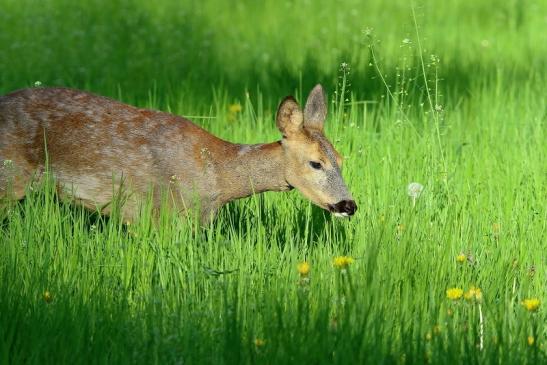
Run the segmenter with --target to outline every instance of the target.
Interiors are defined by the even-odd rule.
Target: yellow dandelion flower
[[[426,341],[431,341],[432,337],[432,336],[431,332],[427,332],[425,336]]]
[[[533,346],[535,342],[535,338],[532,336],[528,336],[527,338],[527,342],[529,346]]]
[[[259,338],[255,338],[254,343],[257,348],[263,347],[266,343],[266,340]]]
[[[307,276],[309,273],[311,268],[309,263],[305,261],[303,261],[297,265],[297,269],[298,271],[301,276]]]
[[[43,294],[43,300],[47,303],[51,303],[53,299],[53,298],[52,294],[48,291],[46,290]]]
[[[236,114],[242,111],[242,107],[241,104],[237,103],[236,103],[228,105],[228,109],[229,113],[234,114]]]
[[[337,256],[339,257],[335,257],[333,262],[333,266],[338,269],[344,269],[354,262],[354,260],[352,257],[346,256]]]
[[[533,312],[537,311],[540,305],[540,300],[536,298],[531,298],[527,299],[524,299],[522,303],[522,304],[528,311]]]
[[[466,260],[467,258],[465,254],[463,253],[461,253],[456,256],[456,261],[461,264],[463,264]]]
[[[472,286],[468,291],[464,293],[464,298],[467,300],[472,300],[481,301],[482,299],[482,292],[480,288],[475,288],[477,287]]]
[[[230,104],[228,107],[228,118],[230,121],[234,121],[237,119],[238,115],[242,110],[242,108],[241,104],[237,103],[233,103],[235,104]]]
[[[459,288],[451,288],[446,291],[447,298],[453,300],[458,300],[462,297],[463,293],[463,290]]]

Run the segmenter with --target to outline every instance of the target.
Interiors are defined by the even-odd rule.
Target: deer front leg
[[[205,210],[202,206],[202,209],[200,211],[200,223],[202,227],[206,227],[211,225],[213,222],[217,214],[220,207],[215,204],[214,206],[207,206]]]

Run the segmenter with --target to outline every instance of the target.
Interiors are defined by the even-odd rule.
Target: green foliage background
[[[358,203],[359,212],[352,220],[337,221],[294,193],[268,193],[229,204],[211,227],[201,231],[182,218],[164,214],[157,228],[146,218],[129,227],[57,200],[50,182],[40,189],[31,190],[24,201],[0,209],[0,363],[8,363],[425,363],[537,363],[546,362],[546,227],[547,167],[545,142],[547,53],[546,25],[547,7],[543,1],[260,1],[132,1],[0,0],[0,94],[33,85],[77,87],[139,105],[189,116],[215,134],[232,141],[251,143],[278,140],[273,113],[281,97],[293,93],[301,102],[314,84],[321,82],[329,92],[330,111],[326,132],[346,160],[343,173]],[[456,286],[466,290],[473,285],[482,288],[483,302],[449,301],[445,290]],[[426,187],[414,206],[407,194],[407,185],[415,180]],[[350,255],[356,260],[344,273],[332,266],[334,256]],[[295,265],[305,259],[312,265],[308,282],[300,278]],[[529,312],[520,304],[524,298],[538,298],[542,303],[536,312]],[[228,105],[240,103],[243,111],[231,114]],[[460,252],[467,257],[463,264],[455,260]]]

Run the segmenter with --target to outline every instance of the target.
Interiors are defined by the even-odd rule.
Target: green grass
[[[83,4],[63,0],[35,1],[0,0],[0,89],[2,93],[35,84],[72,86],[121,99],[134,104],[198,117],[193,120],[227,140],[249,143],[278,140],[273,114],[280,98],[293,92],[301,101],[316,82],[324,83],[332,101],[326,132],[345,159],[343,174],[360,208],[352,220],[336,220],[293,192],[264,194],[228,204],[211,227],[199,230],[182,218],[164,213],[156,227],[146,218],[127,226],[58,200],[50,184],[33,187],[24,201],[6,206],[0,213],[0,363],[201,363],[224,364],[255,363],[498,363],[537,364],[547,361],[546,303],[547,153],[545,145],[547,46],[544,33],[546,5],[538,1],[416,1],[417,38],[411,4],[405,1],[292,2],[199,2],[87,1]],[[483,302],[451,301],[445,296],[448,287],[467,289],[474,285],[482,289]],[[426,187],[414,206],[407,193],[407,184],[418,181]],[[333,267],[333,258],[342,255],[356,259],[344,273]],[[300,279],[296,264],[305,260],[311,264],[310,282]],[[530,313],[520,304],[524,298],[539,298],[539,311]],[[231,116],[227,105],[240,101],[243,111]],[[339,71],[342,62],[348,62],[352,71]],[[468,256],[465,263],[455,261],[460,252]]]

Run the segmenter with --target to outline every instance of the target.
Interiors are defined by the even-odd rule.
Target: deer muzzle
[[[346,217],[354,215],[357,209],[357,206],[354,200],[343,200],[333,205],[329,205],[329,210],[337,216]]]

